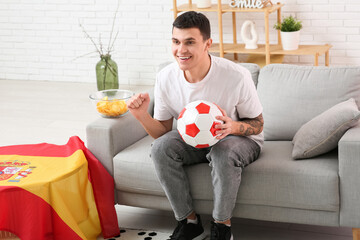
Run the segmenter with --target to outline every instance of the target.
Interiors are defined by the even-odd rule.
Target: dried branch
[[[101,53],[103,53],[103,45],[101,39],[101,33],[99,33],[99,44]]]
[[[92,38],[86,31],[82,24],[80,22],[79,24],[82,29],[82,30],[85,34],[87,38],[89,38],[95,47],[97,51],[101,56],[102,54],[102,52],[101,52],[96,44]]]
[[[110,37],[108,45],[108,53],[112,52],[111,51],[110,45],[112,38],[112,36],[114,28],[116,18],[116,14],[117,15],[120,4],[120,0],[118,0],[118,3],[117,8],[114,15],[112,26],[111,33],[110,32]]]
[[[99,51],[94,51],[87,53],[80,56],[76,57],[70,61],[73,61],[79,58],[87,56],[94,53],[97,53]]]
[[[110,49],[109,47],[110,51],[108,51],[108,55],[109,54],[111,53],[109,52],[113,50],[113,47],[119,33],[119,30],[118,30],[112,43]]]
[[[96,49],[95,53],[96,52],[101,56],[105,55],[104,54],[104,48],[106,48],[103,43],[101,37],[101,33],[99,33],[98,45],[92,37],[88,34],[83,25],[82,25],[79,20],[79,25],[84,33],[86,38],[89,38],[95,47]],[[114,15],[113,19],[112,26],[110,34],[109,43],[107,47],[107,53],[105,54],[110,54],[113,50],[114,45],[119,33],[119,30],[117,30],[117,32],[114,38],[113,37],[114,28],[116,19],[120,4],[120,0],[118,0],[117,8]],[[91,52],[75,58],[73,60],[77,59],[78,58],[86,56],[95,52]]]

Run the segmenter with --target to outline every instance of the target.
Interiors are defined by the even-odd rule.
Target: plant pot
[[[211,0],[197,0],[196,3],[197,3],[197,7],[200,8],[207,8],[211,7],[212,3],[211,4]]]
[[[118,77],[118,68],[116,62],[115,62],[111,59],[111,55],[105,54],[107,55],[100,55],[101,59],[96,65],[96,69],[97,87],[98,91],[110,89],[117,89],[119,88]]]
[[[299,45],[300,33],[300,29],[299,31],[293,32],[280,32],[281,36],[282,46],[283,50],[297,50]]]

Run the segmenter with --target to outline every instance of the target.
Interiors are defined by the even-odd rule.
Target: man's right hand
[[[139,120],[143,116],[147,113],[149,104],[150,102],[150,98],[148,93],[140,93],[131,97],[126,103],[128,107],[128,108],[135,118]]]
[[[148,113],[148,109],[150,101],[149,93],[141,93],[133,96],[127,101],[128,108],[132,114],[142,125],[147,133],[155,139],[161,136],[172,129],[173,118],[164,121],[160,121],[155,119]]]

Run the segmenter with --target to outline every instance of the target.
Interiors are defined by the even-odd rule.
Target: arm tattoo
[[[264,121],[262,115],[261,113],[258,117],[250,119],[248,118],[240,119],[240,127],[239,132],[240,130],[240,135],[247,136],[252,135],[256,135],[260,133],[263,129],[263,127]]]
[[[245,130],[245,128],[243,124],[241,124],[240,127],[240,132],[244,132]]]

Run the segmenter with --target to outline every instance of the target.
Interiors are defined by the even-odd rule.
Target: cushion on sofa
[[[257,86],[258,82],[258,76],[260,71],[260,67],[256,64],[252,63],[237,63],[240,65],[244,67],[250,71],[252,78],[254,82],[255,86]]]
[[[260,100],[263,106],[264,128],[264,132],[265,140],[292,140],[295,134],[301,126],[326,110],[339,103],[349,99],[354,98],[358,106],[360,105],[360,80],[360,67],[319,67],[271,64],[266,66],[260,71],[257,89]]]
[[[242,177],[242,181],[238,195],[237,202],[243,204],[273,206],[328,211],[333,211],[335,212],[339,210],[339,192],[337,152],[332,152],[318,157],[316,161],[311,160],[295,161],[291,159],[292,145],[291,141],[269,141],[264,143],[263,150],[258,160],[246,167],[243,172]],[[127,148],[114,157],[114,177],[116,188],[124,192],[135,193],[141,193],[161,196],[165,196],[156,174],[151,158],[149,157],[151,146],[152,138],[148,136],[138,142]],[[204,163],[185,167],[191,183],[191,192],[194,199],[205,200],[213,200],[213,193],[211,181],[211,168],[208,163]]]
[[[338,104],[317,116],[302,126],[295,135],[293,141],[294,147],[292,153],[292,157],[295,159],[300,159],[313,157],[327,152],[337,147],[339,140],[347,130],[357,124],[358,120],[360,117],[360,112],[353,98],[352,98],[344,102]]]

